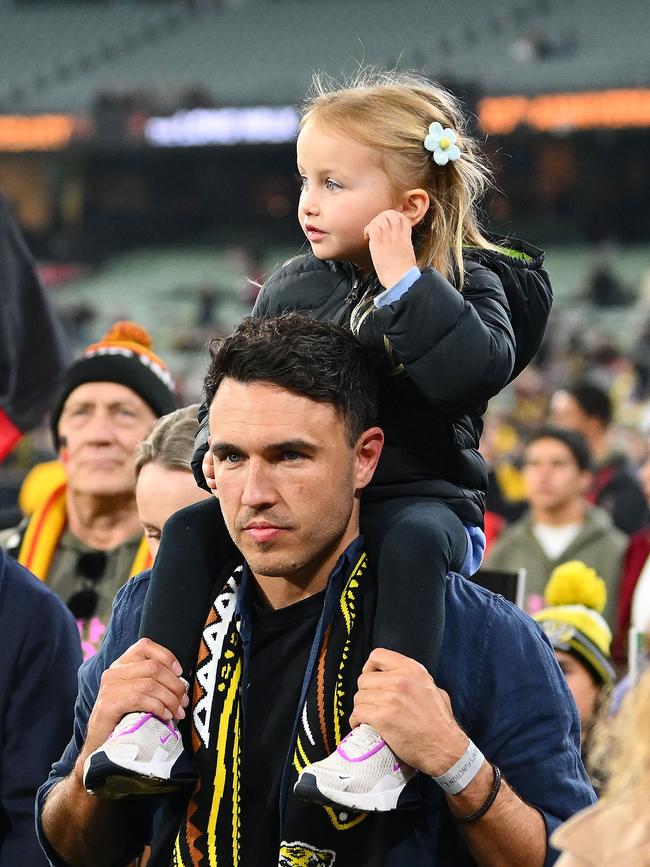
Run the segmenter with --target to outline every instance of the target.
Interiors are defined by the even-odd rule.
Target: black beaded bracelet
[[[458,818],[454,816],[454,822],[461,825],[468,824],[475,821],[483,816],[487,812],[494,802],[499,792],[501,781],[501,773],[499,768],[493,764],[493,783],[490,791],[484,803],[473,813],[467,816]]]

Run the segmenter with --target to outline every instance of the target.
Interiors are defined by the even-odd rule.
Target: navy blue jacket
[[[501,772],[518,794],[542,813],[549,836],[562,821],[596,800],[580,759],[579,722],[574,704],[549,644],[537,624],[505,599],[452,574],[447,582],[445,630],[436,683],[450,694],[454,713],[461,726]],[[136,640],[150,574],[144,573],[128,582],[117,594],[113,616],[101,650],[81,668],[73,738],[38,795],[38,814],[51,788],[70,773],[81,749],[89,715],[96,698],[102,672]],[[422,809],[413,813],[412,828],[389,853],[373,852],[358,862],[365,867],[465,867],[474,863],[464,846],[461,834],[453,824],[443,794],[432,780],[421,775]],[[148,814],[128,823],[133,830],[133,846],[120,865],[125,865],[150,839],[156,852],[163,841],[174,841],[185,805],[170,798],[139,803],[134,809],[148,808]],[[323,607],[331,606],[334,587],[330,582]],[[552,864],[558,854],[549,849],[546,865]],[[66,865],[49,849],[53,865]],[[245,647],[248,639],[245,629],[241,629]],[[293,755],[295,744],[291,745],[287,759]],[[169,863],[162,857],[155,865]],[[48,845],[40,829],[43,846]]]
[[[37,841],[34,823],[34,801],[37,789],[46,778],[52,762],[59,756],[70,736],[77,685],[77,672],[82,660],[79,632],[72,615],[51,590],[0,549],[0,867],[43,867],[47,862]]]

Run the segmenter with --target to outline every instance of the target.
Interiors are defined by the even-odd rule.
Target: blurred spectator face
[[[600,688],[588,670],[573,655],[556,649],[555,655],[576,703],[581,722],[583,740],[587,730],[587,725],[594,715]]]
[[[93,382],[82,384],[71,392],[66,401],[59,421],[58,432],[61,443],[61,459],[65,466],[70,489],[77,493],[98,496],[112,496],[132,494],[134,486],[134,450],[139,441],[146,437],[155,419],[154,413],[138,395],[126,386],[109,382]]]
[[[575,500],[580,500],[589,483],[590,475],[579,467],[571,451],[563,442],[549,437],[540,439],[530,444],[525,450],[524,457],[523,475],[528,500],[531,507],[547,510],[560,510]]]
[[[136,485],[136,497],[138,513],[151,554],[155,558],[159,547],[162,530],[167,519],[176,511],[200,500],[210,498],[211,494],[199,488],[191,472],[178,469],[169,469],[158,463],[150,462],[141,468]]]
[[[553,394],[550,404],[551,422],[559,427],[579,432],[585,435],[589,435],[591,418],[582,410],[579,404],[572,395],[565,391],[559,390]]]

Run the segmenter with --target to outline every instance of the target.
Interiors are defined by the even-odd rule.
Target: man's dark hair
[[[605,390],[591,382],[583,380],[566,387],[566,392],[572,396],[586,415],[597,419],[606,427],[610,425],[613,415],[613,409],[611,399]]]
[[[273,317],[248,317],[227,337],[213,339],[209,345],[210,361],[204,384],[205,401],[210,405],[223,379],[230,378],[241,383],[264,382],[276,385],[319,402],[332,405],[346,425],[350,446],[355,444],[361,432],[376,424],[378,382],[366,352],[351,332],[333,324],[320,321],[308,314],[292,312]]]
[[[580,469],[584,471],[591,469],[591,453],[587,442],[584,436],[579,432],[549,425],[537,429],[528,439],[526,443],[525,448],[542,439],[554,439],[563,443],[570,451]]]

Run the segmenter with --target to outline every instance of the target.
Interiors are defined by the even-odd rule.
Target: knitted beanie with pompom
[[[114,382],[130,388],[149,406],[157,417],[172,411],[177,406],[173,379],[165,362],[153,352],[151,338],[146,329],[132,321],[119,321],[97,342],[87,347],[80,358],[64,372],[51,412],[51,428],[55,446],[59,450],[58,423],[65,403],[72,391],[82,384],[90,382]]]
[[[536,613],[533,618],[539,622],[554,648],[572,654],[586,667],[599,684],[611,684],[615,676],[610,653],[612,634],[608,625],[602,616],[607,597],[606,584],[594,570],[581,561],[569,561],[557,567],[552,573],[545,589],[545,600],[547,607]]]

